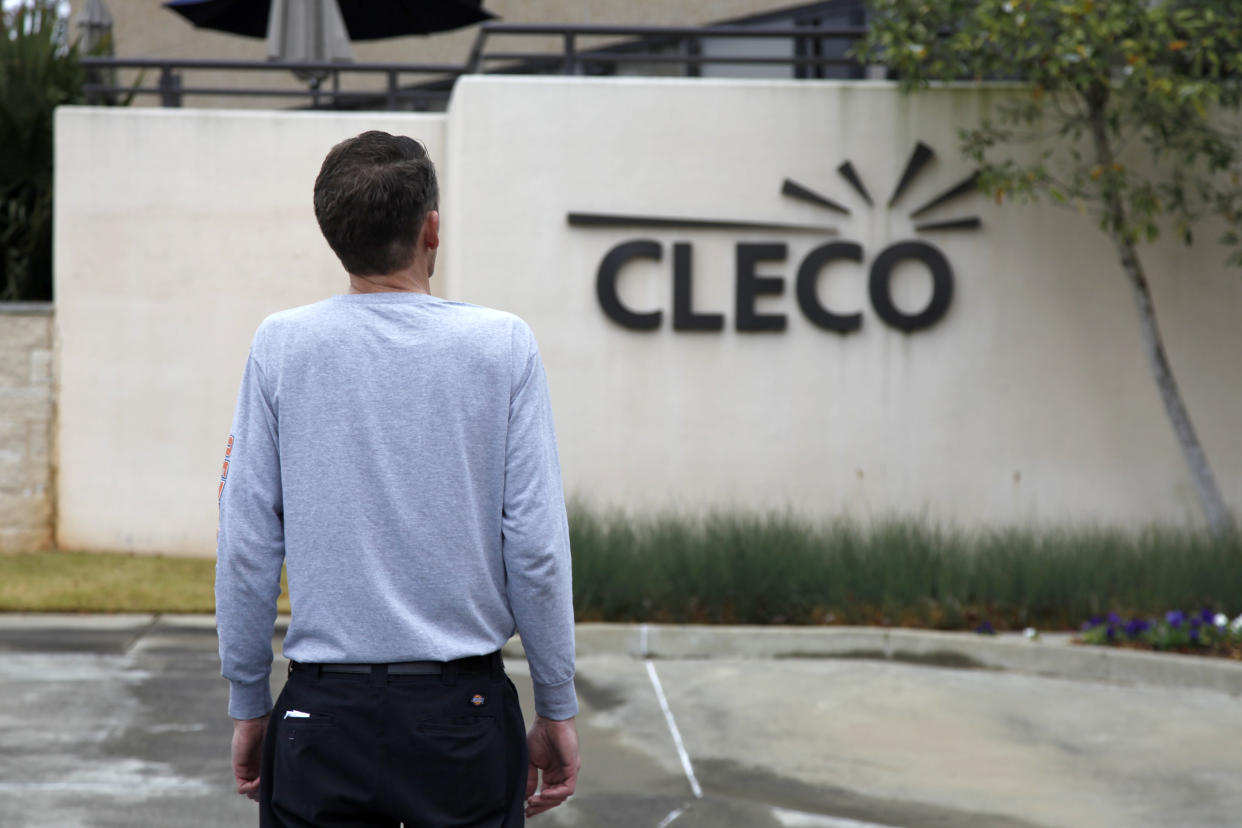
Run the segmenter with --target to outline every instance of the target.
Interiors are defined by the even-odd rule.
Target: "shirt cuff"
[[[228,712],[231,718],[244,720],[259,718],[269,713],[273,706],[269,681],[265,679],[259,682],[249,683],[230,681],[230,690]]]
[[[553,720],[565,720],[575,717],[578,712],[578,705],[573,676],[565,681],[558,684],[546,685],[535,683],[534,688],[535,708],[537,715]]]

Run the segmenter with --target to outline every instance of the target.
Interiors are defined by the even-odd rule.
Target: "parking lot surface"
[[[993,669],[962,669],[869,658],[719,656],[644,658],[625,650],[594,646],[579,657],[583,767],[578,793],[567,805],[531,821],[533,825],[594,827],[861,828],[868,826],[1222,826],[1242,824],[1242,704],[1219,690],[1082,680]],[[0,827],[31,827],[237,826],[258,824],[254,804],[232,793],[228,756],[230,731],[211,618],[0,616]],[[517,654],[506,659],[529,716],[530,685],[524,661]],[[278,689],[284,675],[278,658],[272,684]]]

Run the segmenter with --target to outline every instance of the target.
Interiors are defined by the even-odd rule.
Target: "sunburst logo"
[[[931,327],[945,316],[953,298],[954,274],[944,253],[927,241],[915,239],[896,242],[885,247],[870,265],[869,290],[872,307],[884,324],[909,333]],[[758,311],[757,299],[784,293],[784,278],[758,274],[759,262],[787,260],[788,245],[781,243],[736,243],[735,327],[738,331],[773,332],[786,330],[786,315]],[[843,313],[827,308],[820,299],[818,285],[822,272],[835,262],[864,262],[862,244],[836,239],[813,248],[801,261],[795,280],[797,301],[804,317],[818,328],[844,334],[861,329],[863,313]],[[685,217],[579,212],[566,215],[570,226],[586,228],[626,228],[756,231],[839,235],[833,225],[762,221],[723,217]],[[597,298],[604,313],[617,324],[633,330],[653,330],[662,326],[662,310],[639,311],[622,304],[616,287],[623,266],[636,258],[662,260],[664,247],[657,239],[634,239],[617,244],[602,258],[596,277]],[[679,331],[719,331],[724,329],[724,314],[697,312],[693,304],[692,248],[689,242],[673,242],[673,329]],[[976,215],[927,218],[977,191],[978,173],[973,173],[909,211],[916,233],[934,233],[980,230],[983,221]],[[932,293],[927,305],[917,313],[900,309],[892,299],[892,277],[898,265],[908,261],[923,263],[932,277]],[[935,156],[930,146],[918,141],[886,205],[894,210]],[[780,194],[838,215],[852,216],[851,208],[791,178],[783,179]],[[845,160],[835,170],[869,209],[875,207],[874,200],[851,161]]]
[[[948,189],[936,195],[910,212],[908,217],[915,222],[915,230],[919,232],[931,232],[981,229],[982,223],[978,216],[971,216],[932,221],[918,221],[925,215],[978,191],[979,173],[975,172]],[[916,145],[887,204],[888,208],[894,208],[913,182],[934,158],[934,150],[920,140]],[[782,186],[782,194],[846,216],[852,215],[850,209],[787,177]],[[851,161],[847,160],[837,167],[837,172],[863,200],[870,207],[874,207],[873,200]]]

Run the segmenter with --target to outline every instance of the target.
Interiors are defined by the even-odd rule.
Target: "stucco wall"
[[[37,303],[0,303],[0,551],[27,551],[49,547],[52,541],[53,499],[53,457],[51,446],[55,408],[53,382],[53,316],[51,306]]]
[[[343,278],[337,261],[320,235],[313,214],[312,185],[324,156],[336,142],[370,128],[403,131],[424,140],[432,157],[443,168],[442,115],[334,114],[61,108],[56,121],[55,276],[60,369],[59,451],[65,460],[59,476],[58,541],[63,547],[201,554],[213,552],[216,486],[234,403],[251,336],[262,318],[278,309],[314,301],[339,290]]]
[[[1198,522],[1199,508],[1144,359],[1131,298],[1107,241],[1075,211],[1001,205],[975,193],[929,213],[928,220],[978,216],[979,230],[919,232],[908,213],[970,172],[956,152],[956,130],[987,109],[990,93],[947,89],[908,98],[888,84],[486,77],[462,79],[447,116],[64,110],[58,115],[57,294],[61,349],[59,536],[63,545],[210,554],[214,532],[216,475],[247,344],[264,314],[342,290],[342,274],[312,222],[309,191],[318,163],[333,141],[374,125],[426,138],[442,173],[444,249],[433,288],[443,295],[511,310],[529,321],[540,341],[551,384],[567,491],[598,503],[632,508],[787,508],[811,516],[920,516],[970,525]],[[1173,242],[1144,250],[1171,360],[1228,502],[1242,513],[1242,325],[1242,283],[1210,242],[1189,250]],[[956,287],[945,317],[927,330],[905,333],[881,322],[868,293],[868,272],[882,252],[901,240],[931,244],[951,263]],[[831,263],[818,280],[818,301],[840,313],[861,312],[861,329],[845,335],[809,323],[795,297],[796,272],[810,251],[830,240],[859,243],[863,261]],[[785,257],[757,267],[781,289],[754,301],[757,311],[787,317],[781,332],[738,331],[736,258],[739,244],[784,244]],[[605,315],[595,293],[600,262],[618,243],[652,241],[663,258],[631,261],[620,270],[618,297],[634,309],[664,313],[656,331],[628,330]],[[810,230],[570,226],[570,211],[798,224]],[[688,332],[671,327],[674,244],[689,245],[695,311],[724,315],[723,330]],[[926,267],[906,261],[892,275],[894,302],[911,313],[926,305],[931,289]],[[892,209],[886,205],[912,149],[921,140],[937,153]],[[786,177],[838,201],[851,212],[844,216],[781,194]],[[876,202],[869,208],[835,170],[850,159]]]
[[[808,514],[919,515],[974,524],[1089,522],[1197,521],[1198,505],[1143,356],[1132,298],[1109,245],[1090,219],[1064,208],[1000,206],[978,193],[927,213],[925,220],[980,216],[980,231],[918,232],[908,213],[971,172],[956,150],[958,128],[979,118],[994,93],[952,88],[906,97],[886,83],[726,82],[466,78],[457,89],[450,120],[448,152],[456,213],[470,221],[449,222],[453,288],[461,297],[513,310],[531,322],[545,350],[555,399],[566,480],[571,492],[643,509],[675,504],[795,509]],[[1143,250],[1174,369],[1229,503],[1242,507],[1242,326],[1242,278],[1224,266],[1225,251],[1208,242],[1190,250],[1174,241]],[[883,249],[902,240],[923,240],[942,250],[955,271],[956,290],[946,318],[928,330],[905,334],[881,323],[867,296],[868,269]],[[761,311],[787,313],[789,329],[778,334],[736,331],[734,258],[738,242],[788,244],[787,261],[762,264],[760,273],[784,277],[784,295],[758,300]],[[831,238],[861,243],[865,261],[830,265],[819,285],[827,306],[863,313],[862,329],[846,336],[820,330],[804,319],[793,296],[796,271],[807,251]],[[648,333],[623,329],[602,316],[595,295],[595,275],[606,252],[628,239],[650,239],[661,245],[664,260],[629,263],[619,279],[623,298],[637,310],[664,310],[662,326]],[[777,231],[570,227],[570,211],[808,223],[835,227],[838,235]],[[670,328],[673,242],[692,246],[695,309],[725,314],[725,331],[677,333]],[[897,274],[896,293],[912,311],[927,304],[928,271],[913,264]],[[937,153],[893,208],[886,206],[913,148],[921,140]],[[788,177],[850,208],[846,217],[780,194]],[[835,170],[850,159],[877,204],[869,208]]]

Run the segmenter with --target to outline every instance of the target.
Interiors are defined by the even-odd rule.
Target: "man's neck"
[[[409,292],[430,294],[429,277],[424,268],[419,268],[416,263],[404,269],[381,275],[363,275],[349,274],[350,294],[390,292]]]

